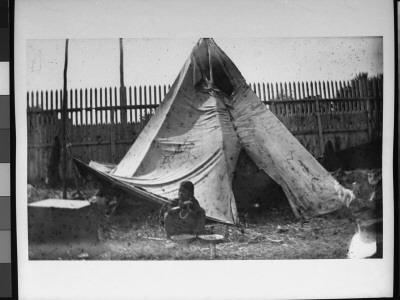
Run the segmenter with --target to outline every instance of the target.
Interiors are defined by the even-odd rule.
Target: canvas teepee
[[[195,186],[195,195],[206,212],[208,218],[226,223],[235,224],[238,220],[235,199],[232,189],[232,180],[240,150],[244,149],[257,165],[282,187],[296,216],[311,216],[331,212],[342,206],[347,192],[316,160],[297,140],[260,100],[246,83],[244,78],[234,64],[212,39],[200,39],[187,60],[173,85],[158,109],[119,164],[113,167],[92,162],[89,167],[77,161],[81,168],[89,168],[99,176],[145,199],[161,202],[177,197],[179,183],[184,180],[191,180]]]

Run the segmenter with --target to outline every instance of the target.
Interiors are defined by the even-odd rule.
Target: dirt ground
[[[216,259],[223,260],[327,259],[339,259],[346,258],[350,241],[356,230],[355,216],[349,209],[344,208],[336,213],[307,220],[297,220],[290,211],[285,208],[267,208],[261,213],[248,215],[247,222],[240,227],[228,226],[216,223],[207,223],[207,229],[209,233],[221,234],[225,237],[223,241],[216,245]],[[211,259],[210,245],[197,239],[189,243],[177,243],[166,239],[164,231],[158,224],[158,206],[135,203],[135,205],[124,203],[107,219],[102,219],[98,232],[99,240],[95,242],[84,241],[76,242],[29,242],[29,259],[34,260],[207,260]],[[30,187],[29,202],[50,198],[61,198],[61,191]],[[71,188],[68,193],[70,198],[78,197]]]

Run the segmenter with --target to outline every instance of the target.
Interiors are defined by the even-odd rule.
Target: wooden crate
[[[28,204],[28,233],[29,241],[42,243],[51,242],[76,242],[89,241],[93,242],[98,241],[98,226],[99,220],[96,208],[87,201],[79,200],[51,199],[47,199]]]

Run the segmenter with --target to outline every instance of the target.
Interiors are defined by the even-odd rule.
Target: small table
[[[197,237],[202,240],[209,243],[210,247],[210,257],[211,259],[215,259],[216,255],[217,255],[216,244],[223,241],[224,237],[224,236],[216,234],[211,234],[207,235],[198,235]]]

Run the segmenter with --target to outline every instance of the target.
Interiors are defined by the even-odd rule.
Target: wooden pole
[[[63,195],[63,199],[67,199],[66,186],[66,171],[67,162],[66,139],[66,128],[67,106],[67,99],[68,95],[67,90],[67,78],[68,56],[68,45],[69,41],[70,40],[66,39],[65,49],[65,53],[64,76],[63,94],[62,121],[62,147],[63,145],[62,151],[63,155],[62,174],[62,183]]]
[[[119,39],[120,51],[120,105],[122,106],[126,106],[127,101],[126,100],[126,92],[124,84],[124,78],[123,59],[123,42],[122,38]],[[127,112],[124,108],[122,111],[121,109],[121,122],[122,124],[126,124],[127,122]]]
[[[116,154],[115,135],[115,128],[117,121],[116,123],[115,117],[114,115],[116,110],[115,109],[116,103],[117,89],[115,86],[114,91],[114,101],[112,101],[113,94],[113,90],[110,86],[109,92],[110,90],[110,137],[111,157],[111,161],[114,163],[116,159]]]

